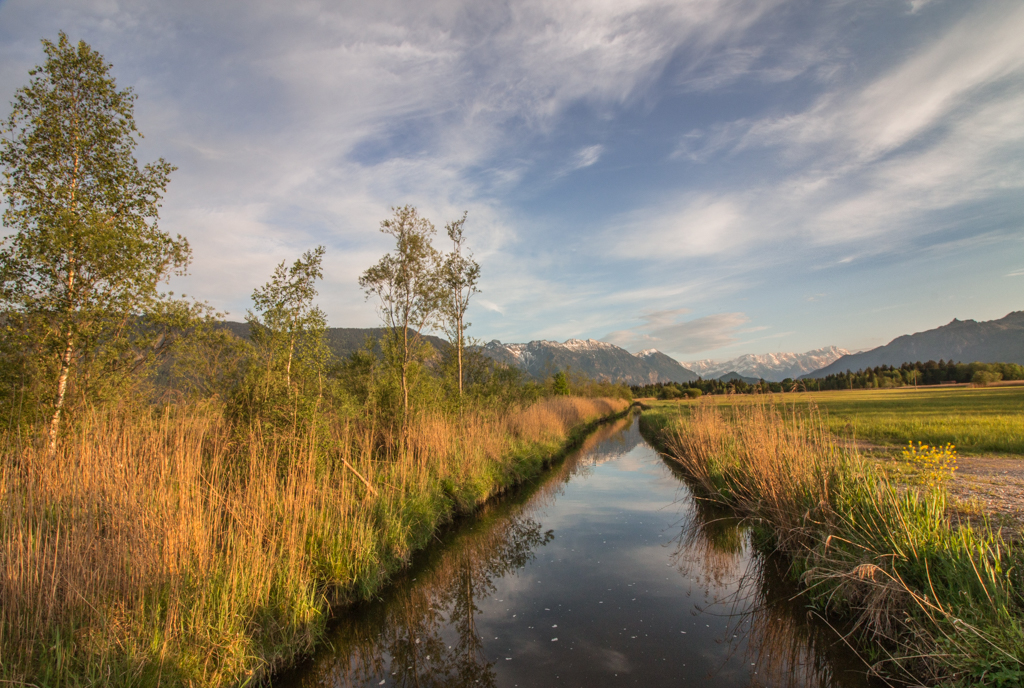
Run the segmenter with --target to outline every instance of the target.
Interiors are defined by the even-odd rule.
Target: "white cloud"
[[[179,166],[165,203],[162,227],[190,237],[197,258],[186,288],[224,308],[239,311],[274,264],[318,243],[328,244],[328,279],[322,291],[332,324],[370,325],[375,318],[354,284],[362,262],[388,248],[375,229],[392,204],[413,203],[440,224],[468,208],[473,244],[483,262],[515,241],[516,232],[493,193],[516,183],[530,166],[530,158],[506,154],[522,143],[508,132],[511,122],[529,136],[549,133],[569,106],[582,100],[602,108],[630,102],[647,91],[682,44],[705,53],[747,30],[771,5],[753,0],[630,0],[617,2],[516,0],[508,4],[309,1],[288,7],[272,1],[67,3],[60,0],[9,0],[0,7],[3,24],[31,36],[54,36],[58,27],[87,40],[113,63],[122,85],[134,85],[139,93],[138,121],[147,136],[139,159],[164,156]],[[34,39],[4,46],[2,55],[32,60],[18,70],[2,59],[0,93],[10,93],[41,54]],[[577,169],[597,163],[605,148],[593,144],[578,151],[572,163]],[[510,268],[520,282],[532,280],[527,258]],[[547,280],[536,280],[537,288],[551,288]]]
[[[601,156],[604,150],[603,145],[592,145],[579,150],[574,158],[573,169],[581,169],[595,164]]]
[[[849,262],[849,246],[856,245],[858,257],[887,252],[912,244],[942,226],[926,219],[930,213],[952,209],[1024,188],[1024,45],[1024,6],[996,2],[995,8],[969,17],[889,71],[859,88],[837,83],[805,111],[779,118],[723,123],[706,132],[690,131],[672,156],[705,163],[725,153],[733,155],[766,148],[779,151],[784,162],[776,178],[766,175],[745,186],[666,200],[630,218],[613,223],[603,246],[613,246],[628,257],[652,260],[678,259],[690,256],[765,256],[808,246],[842,251],[829,262]],[[614,239],[625,231],[629,240]]]
[[[750,128],[741,145],[785,145],[790,155],[821,155],[823,151],[859,162],[870,161],[901,147],[922,134],[947,121],[957,108],[989,100],[979,89],[1016,75],[1017,79],[1024,64],[1024,8],[1018,3],[999,2],[992,5],[984,12],[973,13],[932,43],[889,72],[858,90],[828,92],[805,112],[756,122]]]
[[[606,242],[610,242],[616,255],[628,258],[655,260],[674,260],[715,255],[730,251],[749,240],[744,216],[743,201],[737,197],[714,197],[708,193],[684,199],[679,209],[659,208],[657,212],[639,211],[612,226],[608,231]]]
[[[640,317],[641,323],[635,327],[610,333],[601,339],[632,351],[654,348],[677,357],[718,349],[738,341],[737,335],[751,330],[739,330],[749,319],[744,313],[721,313],[685,321],[678,318],[688,312],[685,308],[657,311]]]

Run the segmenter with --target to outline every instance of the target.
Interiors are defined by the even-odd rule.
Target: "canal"
[[[718,686],[869,687],[862,662],[845,647],[836,632],[811,615],[784,574],[783,563],[754,549],[748,527],[730,515],[695,499],[679,474],[641,437],[636,415],[602,427],[540,481],[488,506],[451,529],[378,599],[345,611],[333,624],[322,652],[273,682],[279,688],[339,686]]]

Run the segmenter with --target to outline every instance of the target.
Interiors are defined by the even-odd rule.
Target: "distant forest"
[[[1024,380],[1024,366],[1013,363],[967,363],[941,360],[923,362],[905,363],[898,367],[884,365],[856,371],[828,375],[822,378],[811,378],[795,380],[788,378],[779,383],[762,380],[752,385],[740,379],[727,381],[699,379],[689,383],[662,383],[632,386],[633,395],[638,398],[649,397],[668,399],[698,396],[702,394],[749,394],[798,391],[822,391],[848,389],[880,389],[910,386],[922,386],[953,383],[986,385],[1003,380]]]

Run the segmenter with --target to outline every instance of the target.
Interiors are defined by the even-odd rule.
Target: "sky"
[[[359,275],[393,247],[378,228],[394,206],[412,204],[438,227],[437,248],[446,250],[443,225],[467,212],[467,240],[481,266],[481,292],[470,304],[471,336],[508,342],[596,338],[635,351],[654,347],[682,361],[837,346],[857,351],[958,319],[991,320],[1024,307],[1024,3],[1019,0],[504,0],[500,2],[193,0],[0,0],[0,105],[6,118],[14,94],[44,57],[40,40],[65,31],[73,41],[84,40],[111,62],[119,86],[135,89],[140,163],[162,157],[177,166],[161,210],[160,228],[187,237],[194,252],[190,273],[169,286],[243,320],[252,293],[277,266],[320,244],[326,248],[319,303],[334,327],[376,327],[380,318],[357,284]]]

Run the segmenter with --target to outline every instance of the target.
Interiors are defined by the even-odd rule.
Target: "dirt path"
[[[987,515],[992,525],[1002,529],[1005,536],[1024,540],[1024,457],[1010,456],[959,456],[957,469],[948,487],[952,510],[955,515],[978,524]],[[899,448],[857,442],[856,449],[880,462],[896,467],[893,472],[909,480],[913,473],[906,464],[893,459]]]
[[[958,468],[949,489],[950,494],[956,501],[957,512],[971,520],[979,519],[984,513],[988,515],[993,525],[1001,527],[1017,538],[1024,536],[1024,458],[1010,457],[979,457],[961,456],[958,462]]]

